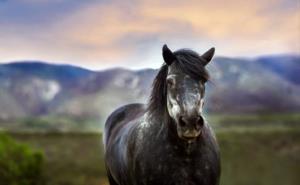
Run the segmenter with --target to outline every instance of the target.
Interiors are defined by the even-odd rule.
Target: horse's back
[[[121,107],[117,109],[109,115],[109,116],[106,121],[104,131],[104,145],[107,146],[108,142],[110,137],[113,137],[112,134],[117,132],[115,131],[122,128],[122,126],[123,126],[128,123],[132,120],[135,119],[145,111],[145,105],[143,104],[136,103],[134,104],[128,104]]]

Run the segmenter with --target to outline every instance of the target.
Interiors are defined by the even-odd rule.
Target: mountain
[[[279,55],[275,56],[264,56],[257,59],[257,61],[263,65],[263,66],[276,73],[287,80],[291,82],[299,85],[300,83],[300,72],[299,74],[300,69],[299,60],[300,62],[300,57],[295,55]]]
[[[85,78],[96,72],[93,72],[82,68],[66,65],[54,65],[38,62],[16,62],[18,63],[0,64],[0,89],[1,93],[0,98],[0,119],[5,119],[18,117],[31,116],[48,113],[47,109],[48,105],[52,104],[56,97],[66,93],[68,90],[78,86],[78,80]]]
[[[300,58],[298,57],[283,56],[277,57],[272,56],[270,57],[262,57],[255,59],[246,59],[216,58],[208,68],[211,73],[213,85],[210,89],[212,93],[208,93],[208,103],[210,103],[208,108],[210,112],[252,113],[255,112],[280,112],[297,111],[299,110],[300,100],[298,96],[300,92],[300,87],[295,78],[299,73],[294,69],[300,67]],[[272,66],[277,65],[281,65],[281,71],[277,70]],[[275,61],[283,61],[279,64]]]
[[[120,106],[128,103],[139,102],[146,102],[150,93],[152,82],[158,70],[150,69],[137,70],[135,71],[121,68],[117,68],[101,71],[93,71],[69,65],[54,65],[36,61],[25,61],[5,64],[0,64],[0,124],[6,122],[20,120],[31,118],[51,118],[51,124],[54,124],[53,128],[62,127],[66,119],[79,125],[86,120],[93,120],[96,124],[103,123],[111,111]],[[238,58],[217,57],[207,66],[211,76],[211,80],[207,83],[206,104],[206,110],[210,113],[251,113],[274,112],[298,112],[300,109],[300,78],[299,74],[300,64],[300,56],[284,55],[279,55],[275,56],[263,56],[254,59]]]

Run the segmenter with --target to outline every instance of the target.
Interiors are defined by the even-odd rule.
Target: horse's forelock
[[[206,63],[202,57],[197,53],[191,50],[186,49],[182,49],[175,52],[174,53],[178,60],[175,63],[175,67],[184,73],[187,74],[193,78],[197,80],[200,80],[205,82],[209,80],[209,74],[205,68],[205,63]]]

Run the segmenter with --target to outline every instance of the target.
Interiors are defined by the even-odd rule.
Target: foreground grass
[[[218,140],[220,145],[222,161],[222,175],[221,179],[222,185],[284,185],[295,185],[300,182],[300,178],[299,174],[300,170],[300,128],[293,128],[277,129],[279,128],[270,130],[264,129],[260,130],[256,129],[251,130],[242,129],[222,131],[218,132]]]
[[[65,134],[49,133],[45,134],[39,133],[28,133],[26,134],[16,133],[11,135],[19,141],[27,143],[34,147],[42,149],[46,155],[44,171],[47,183],[50,185],[98,185],[105,184],[106,179],[105,176],[105,169],[103,163],[103,156],[101,134],[71,134],[73,133]]]
[[[241,127],[233,128],[221,129],[217,132],[218,141],[220,145],[222,161],[222,172],[221,185],[228,185],[297,185],[300,181],[299,170],[300,172],[300,131],[299,127],[279,127],[249,128]],[[24,134],[16,133],[11,135],[16,139],[41,149],[46,153],[46,163],[44,171],[49,185],[102,185],[107,184],[103,162],[103,155],[101,134],[36,134]]]

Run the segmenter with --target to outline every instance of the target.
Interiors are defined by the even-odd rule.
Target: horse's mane
[[[188,75],[197,80],[206,82],[209,78],[209,75],[206,69],[204,64],[207,63],[199,54],[191,50],[185,49],[180,49],[182,50],[175,51],[174,54],[176,56],[177,60],[173,62],[174,67],[178,70]],[[168,65],[164,64],[160,69],[152,84],[152,90],[148,104],[148,112],[151,117],[161,118],[161,116],[164,116],[167,111],[166,105],[167,95],[167,88],[166,79],[168,72]]]

